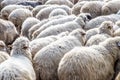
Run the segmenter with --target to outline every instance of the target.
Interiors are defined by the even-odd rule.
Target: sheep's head
[[[6,51],[6,46],[4,42],[0,40],[0,51]]]
[[[109,38],[103,42],[100,43],[100,45],[104,46],[110,53],[114,59],[115,60],[119,58],[120,58],[120,37],[116,37],[112,38]]]
[[[77,30],[73,30],[69,35],[74,36],[82,43],[83,46],[85,41],[84,40],[85,31],[82,29],[75,29]]]
[[[98,33],[103,33],[113,36],[113,29],[114,23],[111,21],[104,21],[100,26],[100,28],[99,26],[100,32]]]
[[[109,7],[105,6],[103,6],[102,9],[102,13],[103,15],[107,15],[111,13],[111,11]]]
[[[24,37],[20,36],[22,37],[17,38],[12,45],[12,50],[11,55],[18,54],[19,55],[23,55],[29,58],[30,59],[31,59],[31,55],[29,42],[31,42],[27,39],[29,38]]]
[[[90,13],[80,13],[79,16],[80,17],[84,20],[85,23],[90,20],[92,19],[92,17]]]

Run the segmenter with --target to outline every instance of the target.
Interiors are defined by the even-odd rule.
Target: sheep
[[[114,23],[119,20],[120,20],[120,15],[114,14],[110,14],[112,15],[105,15],[97,17],[91,20],[87,23],[86,24],[84,28],[86,30],[87,30],[98,27],[102,22],[107,21],[112,21]]]
[[[59,19],[52,19],[54,20],[50,19],[50,21],[43,25],[37,30],[33,33],[32,37],[33,39],[37,37],[39,34],[40,33],[44,30],[52,26],[53,24],[53,26],[59,24],[63,24],[67,22],[72,21],[77,17],[73,15],[69,15],[71,16],[67,16]]]
[[[1,40],[0,41],[0,64],[9,58],[9,56],[6,50],[6,47],[5,43]]]
[[[58,9],[60,8],[54,10],[49,14],[49,18],[52,17],[60,15],[64,15],[67,16],[68,15],[66,11],[62,9]]]
[[[115,22],[115,25],[113,27],[114,32],[115,31],[120,28],[120,21]]]
[[[91,36],[98,34],[106,34],[112,36],[113,36],[113,30],[112,30],[114,23],[110,21],[105,21],[102,23],[101,24],[98,28],[94,28],[87,31],[86,30],[85,40],[88,41],[89,40]]]
[[[39,11],[44,8],[51,6],[54,6],[52,5],[39,5],[41,6],[35,6],[37,7],[33,8],[32,12],[34,17],[35,16],[36,16]]]
[[[83,5],[89,1],[81,1],[83,2],[79,2],[75,4],[72,8],[72,14],[79,15],[80,14],[80,10]]]
[[[13,42],[19,35],[14,24],[12,22],[1,19],[0,20],[0,40],[4,41],[5,44],[8,45],[12,44]]]
[[[33,17],[28,17],[23,23],[21,27],[21,35],[24,36],[28,37],[30,39],[29,35],[28,34],[28,30],[34,25],[40,22],[39,20]]]
[[[69,51],[76,46],[80,46],[82,45],[80,41],[79,42],[78,38],[82,38],[82,35],[80,33],[82,32],[77,33],[79,32],[74,33],[74,34],[63,37],[54,42],[43,48],[38,52],[36,54],[34,58],[33,59],[33,63],[37,78],[36,80],[58,80],[57,71],[58,65],[61,59],[64,55],[65,53]]]
[[[34,31],[35,31],[41,27],[42,25],[47,24],[47,22],[51,21],[51,20],[63,18],[64,16],[59,15],[59,16],[54,17],[46,19],[45,19],[34,25],[28,30],[28,34],[30,39],[33,39],[32,35]]]
[[[9,17],[8,15],[8,20],[14,23],[17,28],[18,32],[20,33],[22,23],[23,23],[26,18],[31,17],[33,16],[31,11],[27,9],[25,9],[19,8],[21,9],[16,9],[10,13]]]
[[[68,22],[63,24],[60,24],[53,26],[50,27],[41,32],[37,37],[41,37],[40,38],[52,35],[56,35],[62,32],[67,31],[71,32],[72,31],[78,28],[81,28],[82,30],[82,25],[84,25],[85,24],[83,20],[80,18],[82,17],[78,18],[77,18],[73,21]]]
[[[16,4],[19,5],[30,6],[34,8],[35,7],[39,5],[41,5],[43,4],[39,1],[24,1],[26,2],[21,2]]]
[[[71,14],[71,8],[67,7],[69,6],[64,5],[58,6],[60,5],[55,5],[53,6],[49,6],[51,7],[44,8],[37,13],[36,18],[39,18],[37,19],[42,20],[48,18],[50,13],[51,13],[52,10],[59,8],[64,10],[69,14]]]
[[[101,42],[102,42],[111,37],[112,36],[110,36],[106,34],[97,34],[95,35],[90,37],[90,39],[86,42],[85,46],[88,46],[97,45]]]
[[[45,25],[42,26],[37,30],[33,33],[33,39],[37,36],[38,36],[38,34],[40,34],[42,31],[45,30],[46,28],[51,27],[58,24],[63,24],[67,22],[73,21],[75,19],[75,16],[74,15],[68,16],[64,18],[58,19],[58,20],[53,20],[47,23]],[[91,19],[91,15],[89,13],[81,13],[81,14],[79,14],[79,17],[81,17],[85,21],[86,24]],[[84,24],[81,25],[81,26],[84,26]],[[52,25],[52,26],[51,25]]]
[[[2,8],[8,5],[16,4],[17,3],[26,1],[28,0],[4,0],[1,2],[1,6]]]
[[[88,17],[82,14],[80,15],[73,21],[68,22],[63,24],[60,24],[53,26],[50,27],[41,32],[37,37],[44,37],[52,35],[56,35],[62,32],[67,31],[71,32],[73,30],[79,28],[83,28],[87,20],[90,20],[87,18]],[[83,16],[82,17],[82,15],[83,15]],[[84,19],[85,19],[85,20],[84,21]]]
[[[109,38],[102,42],[98,45],[96,45],[88,47],[77,47],[73,49],[64,55],[59,64],[58,70],[58,74],[59,80],[112,80],[112,79],[114,72],[114,65],[115,61],[119,58],[120,48],[119,50],[120,44],[119,46],[120,42],[120,37],[116,37],[114,38]]]
[[[116,13],[120,10],[120,4],[119,0],[114,0],[107,2],[102,8],[102,13],[103,15],[107,15],[111,14]],[[114,5],[114,6],[113,7],[113,5]]]
[[[29,6],[16,5],[7,5],[9,6],[5,6],[1,11],[1,17],[4,19],[8,20],[8,17],[11,12],[16,9],[21,8],[25,8],[31,10],[33,8]]]
[[[40,50],[46,46],[50,44],[55,41],[64,36],[67,36],[69,34],[68,30],[67,32],[63,32],[56,36],[50,36],[43,38],[38,38],[31,41],[30,43],[32,56],[34,57],[35,54]]]
[[[101,9],[104,4],[104,2],[102,1],[91,1],[86,3],[81,7],[80,12],[81,13],[90,13],[92,17],[93,18],[94,18],[101,15],[102,11],[101,13]]]
[[[47,4],[51,5],[55,4],[60,5],[66,5],[70,7],[71,9],[73,7],[73,3],[71,1],[67,0],[48,0],[45,4],[45,5],[49,5]]]
[[[22,80],[36,80],[36,76],[33,68],[32,65],[31,58],[32,60],[31,56],[29,44],[29,40],[25,37],[20,36],[22,37],[17,38],[13,44],[12,50],[11,53],[11,57],[5,61],[0,64],[0,80],[19,80],[17,79]]]

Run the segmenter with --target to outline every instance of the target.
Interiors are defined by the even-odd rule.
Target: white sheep
[[[22,24],[21,29],[21,35],[24,36],[28,37],[30,39],[29,35],[28,34],[29,29],[34,25],[40,22],[37,18],[32,17],[28,17]]]
[[[95,18],[91,20],[87,23],[86,24],[84,28],[86,30],[87,30],[98,27],[102,22],[107,21],[112,21],[114,23],[119,20],[120,20],[120,15],[116,14],[113,14],[109,15],[103,15]]]
[[[73,35],[66,36],[61,38],[45,47],[40,50],[35,56],[33,60],[34,62],[34,68],[36,72],[37,78],[37,80],[58,80],[57,71],[58,65],[61,59],[64,55],[65,53],[69,51],[76,46],[80,46],[82,45],[80,41],[79,42],[78,38],[82,38],[82,35],[81,34],[77,32],[78,35],[76,37],[75,34],[76,36],[75,32],[73,37]]]
[[[77,17],[73,15],[69,15],[71,16],[66,16],[62,18],[56,19],[50,19],[50,21],[40,27],[38,30],[34,31],[33,36],[32,34],[32,38],[36,38],[42,31],[52,26],[53,24],[53,26],[59,24],[63,24],[67,22],[72,21]]]
[[[52,10],[59,8],[64,10],[69,14],[71,14],[71,8],[67,7],[69,6],[63,5],[53,5],[55,6],[50,6],[42,9],[37,13],[36,18],[39,18],[37,19],[42,20],[48,18],[50,13],[51,13]]]
[[[112,30],[114,23],[110,21],[105,21],[102,23],[101,24],[98,28],[94,28],[87,31],[86,30],[85,40],[88,41],[89,40],[91,36],[93,36],[97,34],[106,34],[112,36],[113,36],[113,30]]]
[[[50,44],[55,41],[64,36],[67,36],[69,34],[68,30],[67,32],[63,32],[58,35],[54,36],[50,36],[43,38],[38,38],[31,41],[30,43],[32,56],[34,57],[35,54],[40,50],[46,46]]]
[[[71,9],[73,7],[73,3],[71,1],[67,0],[49,0],[44,4],[47,5],[51,5],[55,4],[60,5],[66,5],[70,7]]]
[[[119,0],[113,0],[111,1],[110,1],[106,3],[105,4],[102,8],[102,13],[103,15],[107,15],[111,14],[116,13],[120,10],[120,4]]]
[[[34,38],[33,36],[34,39],[37,35],[38,37],[38,33],[39,34],[44,30],[51,27],[56,26],[58,24],[63,24],[67,22],[73,21],[76,17],[73,15],[69,16],[66,17],[62,18],[61,18],[57,20],[52,20],[39,28],[39,29],[34,32],[33,34]],[[84,23],[86,23],[91,19],[91,15],[88,13],[82,13],[77,16],[80,17],[81,17],[84,22],[83,24],[83,22],[79,22],[79,21],[78,19],[78,23],[80,23],[82,27],[84,27]]]
[[[1,2],[1,6],[2,8],[8,5],[16,4],[17,3],[26,1],[28,0],[4,0]]]
[[[34,70],[32,66],[31,58],[32,60],[31,56],[29,44],[29,40],[27,38],[23,37],[19,37],[18,40],[17,38],[13,44],[13,47],[11,53],[11,57],[5,61],[0,64],[0,80],[36,80],[36,78]]]
[[[34,7],[32,11],[34,17],[35,16],[36,16],[38,12],[42,9],[53,5],[39,5],[40,6],[36,6],[35,9]]]
[[[119,46],[120,42],[120,37],[117,37],[113,38],[109,38],[103,42],[102,42],[98,45],[96,45],[88,47],[77,47],[73,49],[64,55],[64,56],[61,60],[59,64],[58,71],[59,80],[112,80],[112,78],[114,74],[114,65],[115,61],[119,58],[120,54],[119,55],[120,51],[120,44]]]
[[[4,41],[6,45],[12,44],[12,43],[18,36],[19,35],[14,24],[11,22],[6,20],[0,19],[0,40]]]
[[[81,30],[84,24],[85,26],[85,24],[84,20],[80,17],[78,17],[73,21],[67,22],[63,24],[59,24],[54,26],[49,27],[41,32],[37,37],[44,37],[52,35],[56,35],[62,32],[67,31],[71,32],[72,31],[78,28],[81,28]],[[63,19],[63,21],[64,21],[64,20]]]
[[[81,6],[80,13],[90,13],[92,17],[93,18],[94,18],[101,15],[102,14],[101,9],[104,4],[104,2],[102,1],[92,1],[85,3],[82,7]]]
[[[76,3],[72,8],[72,14],[79,15],[80,14],[80,10],[82,6],[88,2],[89,1],[84,1],[80,2],[80,1]]]
[[[16,9],[12,11],[8,17],[8,20],[12,21],[15,25],[16,26],[19,33],[20,33],[22,23],[23,23],[26,18],[31,17],[33,16],[31,11],[27,9],[19,8],[20,9]]]
[[[10,5],[6,6],[3,8],[2,8],[1,12],[1,16],[2,18],[7,20],[10,13],[14,10],[19,8],[23,8],[31,10],[33,8],[29,6],[16,5],[14,4],[15,5]]]
[[[33,32],[39,29],[42,25],[46,24],[50,21],[56,19],[63,18],[65,16],[60,16],[62,15],[54,17],[46,19],[45,19],[34,25],[28,30],[28,34],[30,39],[33,39],[34,35],[32,38],[32,34],[35,33]]]
[[[85,45],[86,46],[98,45],[101,41],[102,42],[111,37],[110,35],[104,34],[98,34],[91,36],[90,39],[89,38]]]
[[[67,16],[68,14],[65,10],[61,9],[57,8],[59,9],[55,9],[49,14],[49,18],[52,17],[56,16],[61,15]]]

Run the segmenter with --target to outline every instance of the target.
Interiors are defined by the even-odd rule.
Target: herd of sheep
[[[0,80],[120,80],[120,0],[0,0]]]

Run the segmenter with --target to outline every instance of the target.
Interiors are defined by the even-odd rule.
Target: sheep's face
[[[16,49],[25,50],[29,49],[29,40],[27,38],[23,37],[18,37],[20,38],[17,38],[13,44],[13,49],[16,48]]]
[[[17,38],[13,44],[13,50],[12,48],[13,53],[12,51],[11,55],[14,54],[21,54],[29,58],[30,60],[31,58],[31,54],[30,49],[29,40],[25,37],[20,37],[18,38]]]
[[[92,17],[90,13],[80,13],[82,14],[78,15],[78,17],[81,17],[84,21],[85,23],[92,19]]]
[[[0,51],[6,51],[6,46],[4,42],[0,40]]]
[[[100,26],[99,28],[101,33],[107,33],[109,35],[113,36],[113,24],[114,26],[113,22],[109,21],[104,21]]]
[[[103,15],[107,15],[111,13],[110,8],[106,6],[103,6],[102,9],[102,13]]]

